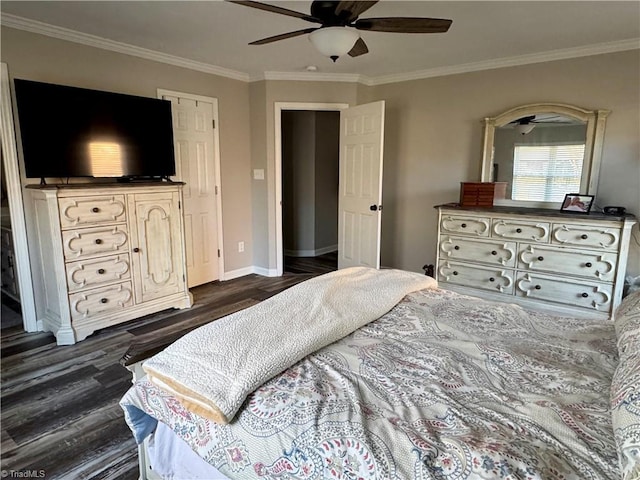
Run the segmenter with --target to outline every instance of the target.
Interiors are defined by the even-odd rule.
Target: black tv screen
[[[167,177],[175,174],[175,167],[171,107],[170,102],[164,100],[16,79],[15,86],[18,116],[22,142],[26,178],[63,177]]]

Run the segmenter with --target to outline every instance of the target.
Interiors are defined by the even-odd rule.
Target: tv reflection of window
[[[175,173],[174,149],[171,106],[169,101],[152,98],[16,79],[15,86],[26,178],[96,177],[167,178]],[[119,155],[115,146],[98,145],[102,143],[116,143],[119,147]]]
[[[93,177],[118,177],[122,176],[124,171],[124,160],[121,147],[117,142],[97,141],[93,141],[88,144],[91,173]]]

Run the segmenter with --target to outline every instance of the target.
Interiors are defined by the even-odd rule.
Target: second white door
[[[373,103],[361,105],[341,111],[340,140],[340,162],[338,234],[338,268],[358,266],[380,267],[383,147],[385,101],[379,101]]]
[[[184,204],[183,208],[186,246],[188,288],[220,279],[217,199],[218,191],[216,178],[214,120],[216,116],[214,103],[193,98],[163,93],[162,98],[172,102],[174,140],[176,159],[176,179],[185,183],[183,191]]]

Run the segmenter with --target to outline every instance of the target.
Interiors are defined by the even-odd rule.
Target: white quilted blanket
[[[354,267],[319,276],[290,288],[250,308],[233,314],[192,331],[146,362],[143,367],[152,382],[176,396],[191,411],[219,423],[230,422],[248,395],[265,382],[311,353],[348,335],[355,330],[385,314],[409,293],[422,289],[436,287],[436,281],[424,275],[398,270],[379,270],[362,267]]]

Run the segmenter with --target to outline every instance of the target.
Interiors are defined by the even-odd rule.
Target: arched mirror
[[[541,103],[516,107],[497,116],[485,118],[484,145],[481,182],[506,182],[505,200],[496,200],[494,204],[544,208],[558,208],[566,193],[576,193],[588,195],[596,195],[606,118],[609,112],[605,110],[594,111],[563,104]]]

